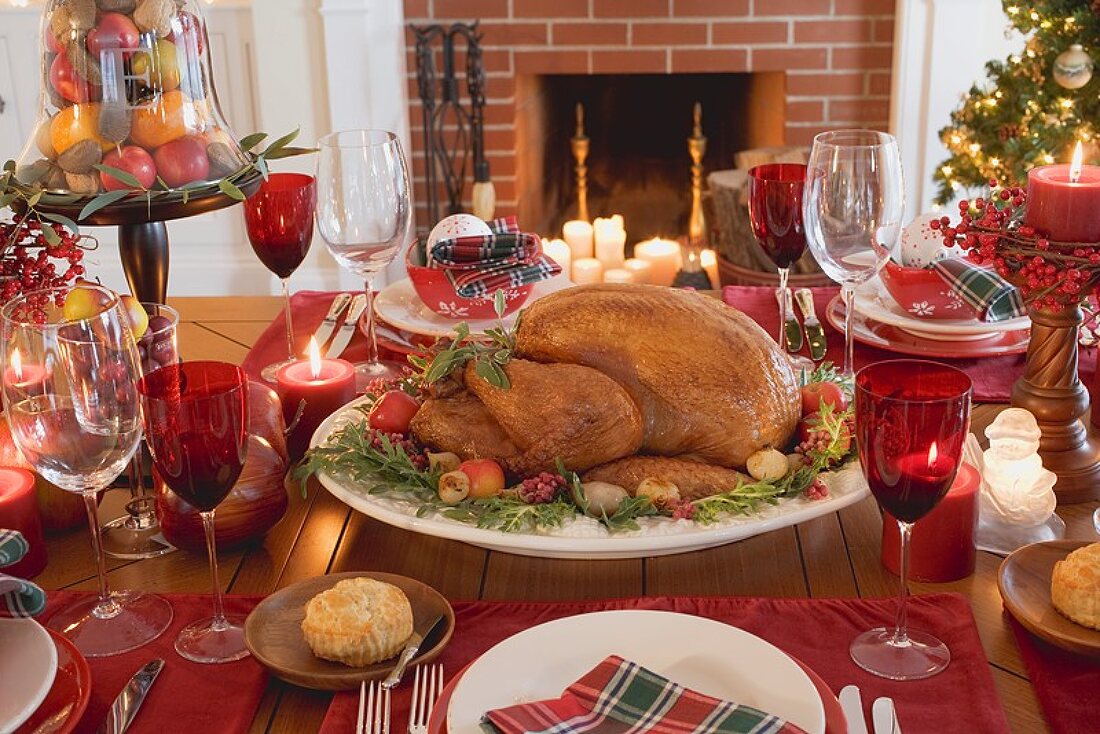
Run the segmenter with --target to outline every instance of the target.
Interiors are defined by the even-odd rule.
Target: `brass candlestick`
[[[687,139],[688,150],[692,160],[691,175],[691,193],[692,201],[689,219],[689,244],[693,246],[698,245],[701,249],[705,239],[705,224],[701,201],[703,170],[702,160],[706,150],[707,139],[702,133],[701,123],[702,113],[701,103],[695,102],[693,113],[693,135]]]
[[[590,221],[587,202],[587,170],[586,161],[589,150],[589,138],[585,135],[584,124],[584,105],[579,102],[576,106],[576,133],[571,139],[571,147],[573,156],[576,162],[575,169],[577,184],[578,210],[577,219],[584,221]]]

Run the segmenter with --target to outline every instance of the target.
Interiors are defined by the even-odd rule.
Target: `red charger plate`
[[[46,697],[35,712],[16,730],[16,734],[66,734],[74,730],[81,718],[90,700],[92,686],[90,669],[88,663],[71,641],[53,630],[47,629],[57,648],[58,668],[54,681]]]
[[[804,670],[817,690],[822,699],[826,721],[825,734],[847,734],[848,728],[845,716],[837,698],[822,679],[812,670],[796,658],[790,656],[792,660]],[[445,687],[434,705],[427,729],[427,734],[447,734],[446,715],[454,689],[469,665],[466,665]]]
[[[1004,355],[1020,354],[1027,351],[1030,334],[1030,329],[1016,331],[992,333],[989,338],[958,340],[942,340],[926,339],[896,327],[873,320],[857,313],[853,327],[853,337],[857,342],[881,349],[904,354],[941,358],[977,358]],[[845,306],[838,295],[830,303],[826,311],[826,318],[833,327],[843,334]]]

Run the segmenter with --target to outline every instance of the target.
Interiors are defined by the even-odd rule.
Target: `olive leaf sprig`
[[[506,308],[506,298],[503,290],[497,290],[492,301],[499,325],[485,331],[484,335],[472,336],[468,324],[462,321],[455,329],[455,338],[429,361],[425,358],[410,357],[410,363],[422,371],[425,384],[430,385],[462,368],[469,362],[474,362],[476,374],[493,386],[506,390],[512,387],[503,367],[511,360],[515,350],[516,338],[523,312],[519,312],[514,325],[510,329],[504,325],[503,318]]]

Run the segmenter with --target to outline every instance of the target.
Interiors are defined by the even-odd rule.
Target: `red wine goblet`
[[[284,297],[288,359],[263,367],[261,375],[267,381],[274,382],[278,369],[296,360],[288,281],[308,253],[312,241],[316,200],[316,182],[313,176],[293,173],[275,173],[269,175],[256,192],[243,203],[248,236],[254,251],[266,268],[280,278]]]
[[[788,347],[785,340],[786,308],[786,293],[790,267],[805,253],[806,241],[802,217],[804,188],[807,168],[805,164],[787,163],[776,163],[753,167],[748,174],[748,193],[750,221],[754,236],[765,255],[776,265],[779,276],[779,299],[780,317],[778,342],[782,348]]]
[[[243,636],[243,619],[225,616],[216,559],[214,511],[236,483],[244,464],[247,446],[247,377],[239,367],[222,362],[185,362],[164,367],[143,377],[139,384],[146,424],[146,437],[156,470],[171,491],[200,510],[206,537],[213,585],[214,615],[183,628],[174,645],[181,656],[199,663],[221,663],[239,659],[249,654]]]
[[[960,464],[969,424],[972,385],[969,377],[960,370],[935,362],[919,360],[891,360],[870,365],[855,374],[855,406],[856,432],[860,461],[872,492],[879,505],[897,519],[901,536],[899,608],[894,628],[879,627],[859,635],[850,645],[851,658],[861,667],[875,675],[895,680],[911,680],[929,677],[942,671],[950,662],[950,653],[945,644],[931,634],[907,628],[907,577],[912,526],[936,506],[950,488]]]

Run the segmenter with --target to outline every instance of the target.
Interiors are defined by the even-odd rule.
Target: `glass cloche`
[[[23,183],[40,185],[47,190],[93,196],[101,192],[133,187],[96,168],[97,163],[128,172],[145,188],[191,188],[220,179],[240,169],[247,162],[221,112],[215,89],[205,22],[196,0],[47,0],[41,26],[41,90],[37,125],[18,162],[17,176]]]

